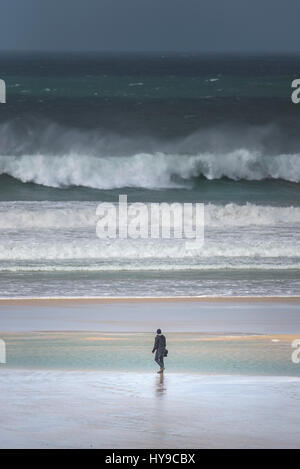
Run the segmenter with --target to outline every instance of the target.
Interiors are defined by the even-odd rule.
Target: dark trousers
[[[161,351],[157,350],[155,356],[155,360],[158,365],[162,368],[164,368],[164,350]]]

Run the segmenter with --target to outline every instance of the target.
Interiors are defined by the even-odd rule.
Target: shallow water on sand
[[[156,365],[151,354],[153,335],[140,333],[136,334],[125,334],[90,332],[36,332],[17,334],[1,334],[7,345],[7,368],[78,370],[125,371],[146,372],[156,371]],[[191,333],[179,334],[174,333],[168,335],[168,343],[169,357],[164,360],[167,371],[176,372],[271,375],[292,376],[300,376],[300,366],[292,362],[291,357],[292,352],[291,343],[295,337],[291,335],[227,335],[195,334]]]

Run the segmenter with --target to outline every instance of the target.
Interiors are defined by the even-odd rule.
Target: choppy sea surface
[[[218,295],[300,295],[300,147],[299,108],[291,102],[291,81],[300,76],[300,62],[298,56],[236,56],[173,54],[42,54],[0,53],[0,75],[7,85],[7,104],[0,106],[0,296],[143,296]],[[126,194],[129,203],[142,202],[148,209],[151,203],[205,203],[205,243],[196,249],[187,249],[184,239],[143,238],[139,239],[100,239],[96,235],[96,208],[100,202],[118,203],[119,194]],[[143,219],[144,226],[150,231],[149,220]]]

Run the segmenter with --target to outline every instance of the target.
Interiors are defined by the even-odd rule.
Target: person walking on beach
[[[162,334],[161,329],[157,329],[157,334],[155,338],[154,346],[152,352],[153,354],[156,350],[155,359],[156,363],[160,366],[160,370],[156,373],[163,373],[164,369],[164,358],[166,350],[166,339],[164,335]]]

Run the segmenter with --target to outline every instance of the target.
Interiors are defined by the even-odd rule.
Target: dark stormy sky
[[[232,51],[275,52],[295,52],[300,50],[300,0],[294,0],[0,0],[0,49],[9,50],[13,49],[70,50],[137,51],[207,51],[228,52]]]

